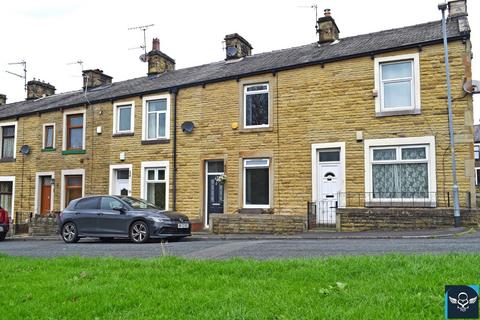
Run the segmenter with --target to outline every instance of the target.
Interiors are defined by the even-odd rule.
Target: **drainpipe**
[[[450,141],[450,145],[452,160],[452,167],[453,189],[454,213],[454,227],[460,227],[461,223],[460,214],[458,188],[456,170],[455,147],[453,124],[452,101],[451,90],[450,73],[448,55],[448,47],[446,26],[445,11],[447,7],[447,3],[442,3],[437,6],[442,12],[442,27],[444,50],[444,55],[446,71],[447,92],[448,110],[449,129]]]
[[[174,119],[173,134],[173,156],[172,154],[173,160],[173,186],[172,195],[173,205],[172,210],[176,212],[176,195],[177,187],[176,183],[177,181],[176,177],[177,171],[177,97],[179,89],[175,87],[170,90],[171,95],[172,93],[173,95],[173,108],[174,116],[173,114]]]

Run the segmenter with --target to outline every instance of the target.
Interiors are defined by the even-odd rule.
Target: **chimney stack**
[[[226,56],[226,60],[239,59],[248,56],[250,56],[253,48],[249,42],[237,33],[232,33],[234,34],[229,34],[225,36],[224,41],[225,39]]]
[[[154,38],[152,42],[152,50],[147,54],[148,68],[148,76],[152,76],[161,74],[167,71],[175,70],[175,60],[170,57],[161,51],[160,50],[160,42],[158,38]]]
[[[7,96],[4,94],[0,94],[0,106],[4,105],[6,104]]]
[[[47,96],[54,95],[56,90],[54,86],[48,83],[38,80],[34,79],[32,80],[27,82],[27,100],[32,100],[41,98]]]
[[[83,89],[91,89],[111,84],[113,78],[103,73],[103,70],[97,69],[91,69],[89,70],[85,70],[82,72],[83,80]]]
[[[466,0],[454,0],[448,2],[448,9],[449,11],[448,16],[451,17],[455,17],[466,16],[468,15],[467,10],[467,5]]]
[[[327,43],[331,43],[339,39],[339,30],[336,24],[334,19],[331,17],[331,13],[330,9],[324,9],[324,17],[319,18],[317,22],[316,30],[319,35],[319,39],[318,43],[321,44]]]

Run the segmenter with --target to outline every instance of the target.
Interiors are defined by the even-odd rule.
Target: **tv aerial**
[[[317,4],[314,4],[310,5],[305,5],[297,6],[297,8],[309,8],[314,10],[315,12],[315,24],[317,23],[318,19],[318,6]]]
[[[25,60],[21,60],[23,61],[17,62],[8,63],[8,65],[22,65],[23,67],[23,75],[13,72],[6,70],[5,71],[5,72],[18,77],[24,79],[24,90],[27,91],[27,69],[26,64],[27,64]]]
[[[143,31],[143,44],[137,47],[129,48],[129,50],[142,49],[144,50],[144,54],[140,55],[139,57],[140,61],[145,62],[147,61],[147,53],[146,34],[146,30],[149,28],[154,26],[154,24],[148,24],[150,25],[145,25],[133,27],[128,28],[128,30],[139,30]]]
[[[77,64],[81,67],[82,73],[84,69],[83,67],[83,63],[85,63],[81,60],[78,60],[74,62],[67,63],[67,65],[73,65]]]

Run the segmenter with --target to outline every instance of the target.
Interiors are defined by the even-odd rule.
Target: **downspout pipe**
[[[173,148],[172,152],[173,164],[173,179],[172,202],[173,202],[172,211],[176,211],[177,186],[177,101],[178,91],[179,91],[178,87],[175,87],[170,90],[170,92],[173,96]]]
[[[455,145],[454,137],[453,120],[452,105],[451,84],[450,75],[448,46],[446,26],[445,11],[447,8],[447,3],[442,3],[437,6],[442,13],[442,31],[443,35],[444,55],[446,74],[447,91],[448,111],[450,145],[452,161],[453,194],[454,208],[454,227],[461,227],[461,221],[459,203],[459,193],[457,181],[456,168]]]

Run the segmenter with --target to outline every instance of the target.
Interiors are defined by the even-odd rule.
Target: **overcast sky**
[[[437,20],[442,16],[436,5],[442,0],[402,0],[392,1],[370,0],[294,0],[286,1],[246,0],[239,2],[206,0],[200,1],[155,1],[145,0],[139,1],[41,0],[2,1],[2,12],[0,20],[0,92],[7,95],[9,103],[25,99],[23,80],[7,73],[3,70],[22,73],[22,67],[7,63],[27,60],[28,79],[36,78],[49,82],[57,88],[57,93],[80,89],[82,85],[80,65],[68,64],[82,59],[85,69],[100,68],[117,81],[146,75],[147,65],[138,60],[141,50],[128,50],[143,44],[143,34],[139,31],[129,31],[128,28],[140,25],[155,24],[147,32],[147,46],[150,51],[152,37],[160,37],[161,50],[176,60],[176,68],[182,68],[222,60],[224,56],[222,40],[227,33],[238,32],[251,43],[257,53],[311,43],[317,40],[315,29],[315,14],[313,9],[300,7],[318,4],[319,16],[323,15],[323,8],[330,8],[340,30],[340,37],[344,37]],[[480,1],[469,0],[468,7],[474,53],[473,68],[473,78],[480,81]],[[475,102],[476,109],[480,109],[480,93]],[[476,124],[480,116],[480,110],[475,110]]]

